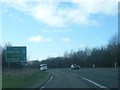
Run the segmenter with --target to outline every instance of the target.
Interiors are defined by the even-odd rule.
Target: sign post
[[[10,80],[10,62],[8,62],[8,77]]]
[[[114,63],[115,67],[115,69],[117,65],[116,62]]]

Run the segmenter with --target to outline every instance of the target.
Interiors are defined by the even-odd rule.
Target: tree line
[[[94,49],[85,48],[85,50],[80,50],[76,51],[66,52],[65,51],[64,56],[60,57],[54,57],[56,58],[51,57],[45,60],[42,60],[41,63],[45,63],[47,64],[49,68],[69,68],[71,64],[76,64],[80,65],[81,68],[88,68],[97,67],[95,68],[103,67],[107,68],[108,67],[120,67],[120,62],[119,64],[120,58],[120,39],[119,41],[118,36],[117,34],[113,36],[112,37],[109,42],[108,45],[99,47],[100,48],[92,48]]]
[[[75,64],[80,65],[81,68],[88,68],[97,67],[95,68],[104,67],[120,67],[120,40],[117,34],[115,34],[115,35],[111,37],[111,38],[106,46],[102,46],[98,48],[94,48],[90,49],[91,48],[86,48],[83,50],[79,50],[75,51],[71,50],[70,52],[65,52],[63,56],[53,57],[48,58],[45,60],[40,61],[38,60],[32,61],[26,60],[28,61],[24,63],[18,62],[11,62],[11,67],[16,68],[21,68],[24,66],[22,65],[27,65],[27,67],[32,68],[39,68],[39,65],[45,63],[48,65],[48,68],[68,68],[72,65],[70,64]],[[6,49],[4,48],[8,46],[12,46],[11,44],[7,44],[3,47],[2,48],[2,54],[1,52],[2,60],[2,66],[3,68],[8,66],[8,63],[6,61],[5,55]]]

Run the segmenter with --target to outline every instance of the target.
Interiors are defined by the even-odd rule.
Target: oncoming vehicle
[[[43,71],[47,70],[48,68],[47,69],[47,64],[41,64],[40,66],[40,70]]]
[[[81,67],[76,64],[72,64],[71,67],[71,69],[79,69]]]

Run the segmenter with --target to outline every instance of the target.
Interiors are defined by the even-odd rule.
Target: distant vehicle
[[[47,69],[47,64],[41,64],[40,66],[40,70],[43,71],[47,70],[48,68]]]
[[[71,67],[71,69],[79,69],[81,67],[76,64],[72,64]]]

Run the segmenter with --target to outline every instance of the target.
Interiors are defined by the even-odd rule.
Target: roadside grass
[[[0,90],[2,89],[2,73],[0,71]]]
[[[0,90],[2,89],[2,60],[0,55]]]
[[[35,84],[40,84],[38,85],[42,84],[43,81],[47,78],[48,78],[49,74],[48,72],[43,72],[39,70],[33,69],[27,69],[26,71],[20,70],[13,70],[9,71],[9,75],[8,72],[4,72],[2,78],[2,88],[33,88],[33,86],[37,85]]]

